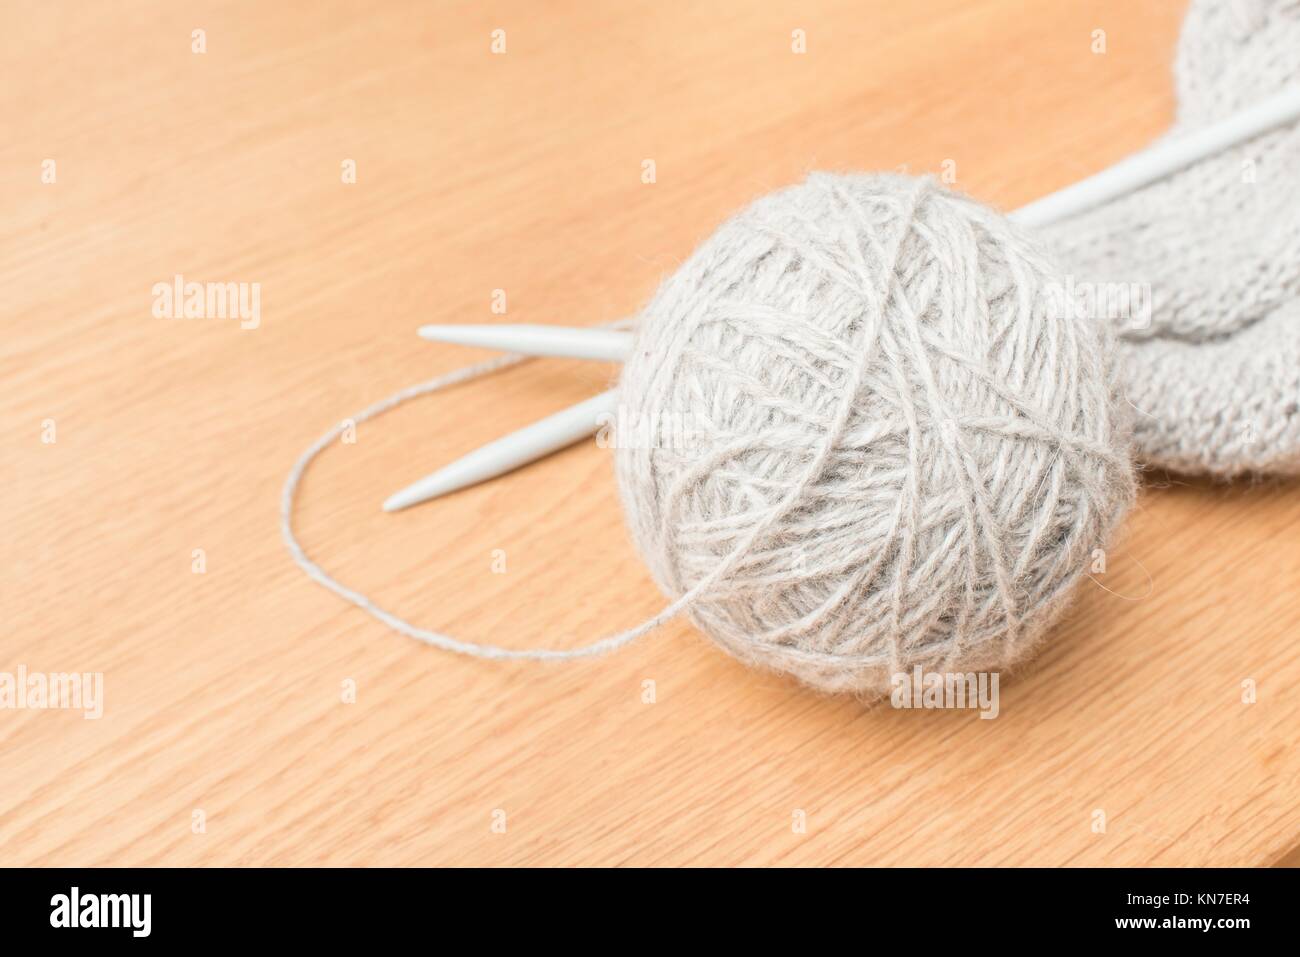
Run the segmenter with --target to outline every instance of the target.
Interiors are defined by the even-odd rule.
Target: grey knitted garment
[[[1140,460],[1179,471],[1230,477],[1244,472],[1298,473],[1300,464],[1300,124],[1292,124],[1217,155],[1128,196],[1040,232],[1077,287],[1116,290],[1135,283],[1150,289],[1146,309],[1116,308],[1116,296],[1097,296],[1101,314],[1118,331],[1126,394],[1134,409],[1135,439]],[[1176,66],[1178,121],[1168,136],[1173,139],[1222,119],[1300,81],[1300,3],[1295,0],[1194,0],[1184,24]]]
[[[619,386],[625,406],[615,463],[629,530],[655,581],[714,641],[742,660],[796,676],[817,689],[875,695],[889,692],[892,676],[914,671],[998,671],[1024,656],[1059,614],[1097,549],[1103,548],[1135,496],[1128,421],[1107,329],[1054,309],[1052,291],[1063,286],[1059,269],[1027,233],[973,199],[943,190],[932,180],[890,175],[814,175],[804,183],[763,197],[725,223],[668,279],[643,314]]]

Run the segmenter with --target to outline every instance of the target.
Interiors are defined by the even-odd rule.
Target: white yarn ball
[[[899,672],[996,671],[1023,657],[1054,620],[1135,497],[1127,417],[1106,332],[1051,304],[1064,281],[1054,262],[997,212],[926,180],[898,175],[820,175],[759,200],[720,227],[663,286],[640,318],[633,354],[623,368],[616,468],[628,523],[637,547],[660,587],[673,599],[694,592],[687,611],[698,627],[742,661],[788,673],[819,689],[881,695]]]

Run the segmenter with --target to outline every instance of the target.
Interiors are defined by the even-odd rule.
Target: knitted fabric
[[[672,597],[695,594],[685,609],[700,629],[739,659],[789,673],[824,691],[887,692],[893,675],[914,669],[973,671],[1004,669],[1025,654],[1057,616],[1097,548],[1102,548],[1134,498],[1127,415],[1106,330],[1051,307],[1062,273],[1028,236],[994,211],[923,178],[821,174],[761,199],[721,226],[664,285],[644,312],[619,384],[634,442],[620,443],[615,463],[628,523],[637,547],[660,587]]]
[[[1137,452],[1144,461],[1184,472],[1204,472],[1227,478],[1245,472],[1300,473],[1300,124],[1292,124],[1209,158],[1181,172],[1098,209],[1039,232],[1062,261],[1075,286],[1101,287],[1138,283],[1150,289],[1150,310],[1101,316],[1118,331],[1126,394],[1133,407]],[[1222,119],[1300,81],[1300,3],[1295,0],[1194,0],[1184,24],[1176,66],[1178,114],[1169,138],[1177,138]]]

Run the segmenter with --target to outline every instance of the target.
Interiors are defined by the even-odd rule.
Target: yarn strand
[[[602,655],[618,649],[677,617],[723,574],[707,578],[638,625],[571,649],[545,648],[509,648],[493,644],[470,642],[416,625],[378,605],[366,595],[340,582],[309,555],[298,539],[293,526],[294,509],[302,480],[313,461],[342,435],[343,424],[331,428],[299,456],[289,472],[281,493],[280,524],[281,536],[296,564],[316,583],[402,635],[449,652],[489,660],[565,661]],[[517,354],[506,354],[483,362],[466,366],[403,389],[342,420],[358,424],[376,418],[408,401],[483,377],[533,358]],[[791,650],[794,657],[809,664],[837,661],[867,666],[881,663],[879,655],[829,655]]]
[[[354,605],[400,634],[450,652],[483,659],[551,661],[571,660],[605,654],[631,642],[671,620],[681,613],[710,582],[704,582],[665,607],[657,614],[633,627],[572,649],[542,648],[511,648],[485,643],[466,642],[446,634],[418,626],[381,607],[364,594],[340,582],[309,555],[298,539],[293,526],[294,507],[302,480],[312,462],[342,434],[345,425],[339,424],[329,430],[303,452],[292,466],[282,489],[280,515],[281,536],[296,564],[314,581],[332,593]],[[366,407],[343,421],[358,424],[378,417],[414,399],[518,365],[532,357],[512,353],[460,368],[401,390]],[[628,319],[609,324],[611,329],[631,325]]]

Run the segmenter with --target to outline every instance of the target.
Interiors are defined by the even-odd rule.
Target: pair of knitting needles
[[[1300,87],[1294,87],[1198,132],[1150,147],[1094,175],[1009,213],[1010,219],[1029,228],[1049,225],[1138,189],[1209,156],[1300,118]],[[482,447],[389,497],[383,505],[384,511],[396,511],[486,481],[562,449],[595,433],[605,418],[616,413],[617,393],[612,389]],[[426,340],[487,348],[531,356],[553,356],[615,362],[625,360],[632,349],[632,334],[620,331],[533,325],[425,325],[418,332]]]

